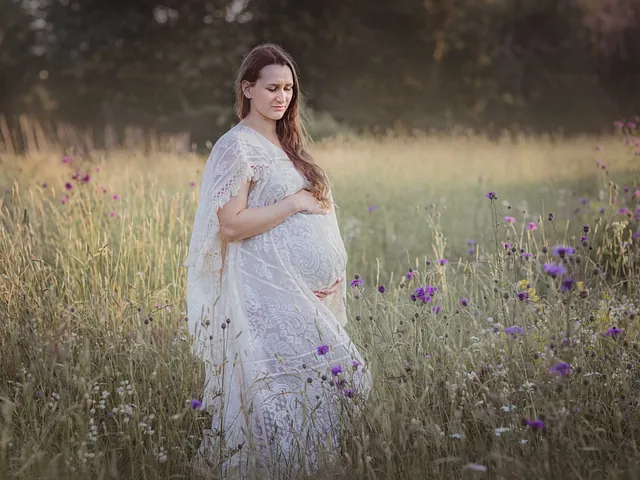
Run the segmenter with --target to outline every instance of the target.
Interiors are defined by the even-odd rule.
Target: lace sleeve
[[[255,180],[260,166],[247,152],[247,148],[236,138],[220,141],[214,146],[205,166],[200,193],[200,198],[196,214],[187,258],[183,266],[195,269],[197,276],[218,272],[222,266],[221,239],[219,235],[220,226],[217,212],[222,207],[236,194],[244,181]]]

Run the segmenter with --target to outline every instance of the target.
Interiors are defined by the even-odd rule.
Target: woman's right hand
[[[320,203],[317,199],[312,193],[307,190],[302,189],[294,194],[295,199],[298,212],[305,214],[321,214],[326,215],[328,212],[328,210],[324,209]]]

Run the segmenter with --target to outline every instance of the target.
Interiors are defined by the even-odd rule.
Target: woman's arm
[[[237,195],[231,197],[228,203],[217,211],[220,224],[220,232],[223,237],[230,242],[242,240],[265,232],[278,225],[292,215],[300,211],[299,203],[295,195],[290,195],[275,203],[264,207],[247,208],[247,201],[251,182],[247,180],[241,185]]]

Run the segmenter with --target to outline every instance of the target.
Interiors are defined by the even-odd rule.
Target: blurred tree
[[[40,53],[35,47],[36,32],[32,24],[32,19],[17,1],[10,0],[0,0],[0,63],[0,111],[11,115],[27,111],[38,111],[33,104],[32,94],[34,85],[38,82],[38,63],[36,54]]]
[[[243,54],[260,42],[277,42],[291,52],[301,69],[303,86],[312,108],[329,111],[333,116],[358,128],[416,127],[426,129],[464,125],[483,130],[495,130],[514,124],[535,129],[566,127],[570,130],[599,129],[615,112],[638,104],[631,79],[640,59],[640,16],[637,0],[396,0],[390,3],[365,0],[155,0],[60,0],[49,2],[0,0],[5,6],[0,24],[0,111],[54,112],[56,117],[80,124],[125,126],[128,122],[163,131],[189,130],[197,142],[214,137],[233,121],[232,84]]]

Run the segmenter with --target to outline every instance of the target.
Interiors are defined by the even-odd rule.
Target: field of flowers
[[[340,226],[349,255],[349,331],[368,361],[376,387],[365,403],[353,395],[344,395],[345,410],[361,408],[365,415],[343,417],[344,442],[342,459],[313,478],[375,479],[454,478],[536,479],[632,479],[640,467],[640,322],[640,174],[640,139],[635,124],[619,124],[617,134],[604,138],[557,139],[522,136],[491,142],[478,136],[432,137],[341,138],[316,144],[313,151],[332,179]],[[185,259],[204,161],[203,157],[129,151],[95,152],[81,156],[66,151],[0,159],[0,478],[28,479],[141,478],[204,478],[191,462],[210,418],[198,407],[204,368],[190,356],[185,321]],[[227,477],[222,469],[210,469],[210,479]]]

